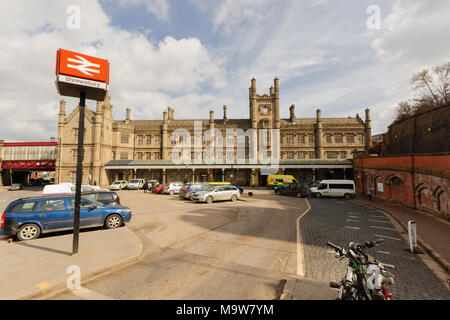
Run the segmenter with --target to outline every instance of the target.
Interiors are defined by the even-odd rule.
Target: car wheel
[[[193,195],[194,194],[191,194],[190,193],[189,198],[192,202],[194,200]]]
[[[206,198],[206,202],[209,204],[211,204],[213,201],[213,197],[211,196],[209,196]]]
[[[347,193],[344,195],[345,199],[347,199],[347,200],[351,198],[351,195]]]
[[[16,235],[19,240],[21,241],[32,240],[38,238],[41,232],[40,228],[38,225],[34,224],[26,224],[22,226],[21,226],[18,231]]]
[[[174,195],[174,191],[172,190],[170,190],[169,193],[171,196]]]
[[[231,201],[234,202],[237,200],[237,197],[234,193],[231,198]]]
[[[122,218],[120,215],[116,214],[111,214],[113,215],[108,216],[105,221],[105,227],[108,229],[114,229],[120,227],[122,224]]]

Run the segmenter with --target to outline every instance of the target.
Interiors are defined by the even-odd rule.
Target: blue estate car
[[[14,236],[19,240],[29,240],[37,238],[40,234],[73,229],[75,196],[65,196],[43,196],[18,199],[10,203],[1,217],[0,226],[0,234]],[[132,213],[128,207],[122,206],[106,206],[99,202],[87,199],[82,197],[80,205],[80,228],[89,228],[99,226],[103,226],[108,229],[117,228],[130,221]]]

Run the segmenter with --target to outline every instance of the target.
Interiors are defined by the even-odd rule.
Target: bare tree
[[[435,76],[436,74],[437,81],[436,88],[438,92],[442,99],[442,104],[446,104],[450,103],[450,62],[448,62],[441,65],[435,66],[433,69]]]
[[[401,101],[397,106],[395,112],[396,110],[396,115],[395,122],[401,121],[413,115],[414,113],[414,107],[410,105],[407,101]]]
[[[435,92],[432,89],[436,87],[435,86],[433,82],[433,78],[429,73],[429,69],[425,69],[413,75],[411,79],[411,84],[414,90],[415,89],[423,89],[427,90],[429,94],[433,97],[434,103],[435,105],[439,105],[439,99]]]

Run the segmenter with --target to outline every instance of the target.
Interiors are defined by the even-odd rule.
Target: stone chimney
[[[129,122],[130,121],[130,117],[131,109],[130,108],[126,108],[126,121]]]
[[[170,120],[174,120],[174,109],[172,107],[168,107],[168,118],[169,122]]]
[[[223,107],[223,121],[226,122],[227,120],[227,107],[225,104]]]

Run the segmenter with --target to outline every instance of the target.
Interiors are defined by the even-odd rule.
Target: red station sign
[[[83,91],[86,93],[86,99],[98,100],[101,101],[105,98],[109,83],[109,64],[108,60],[90,56],[83,54],[62,49],[58,49],[56,57],[56,67],[55,72],[57,77],[56,82],[57,89],[60,95],[75,97],[80,97],[80,92]]]

